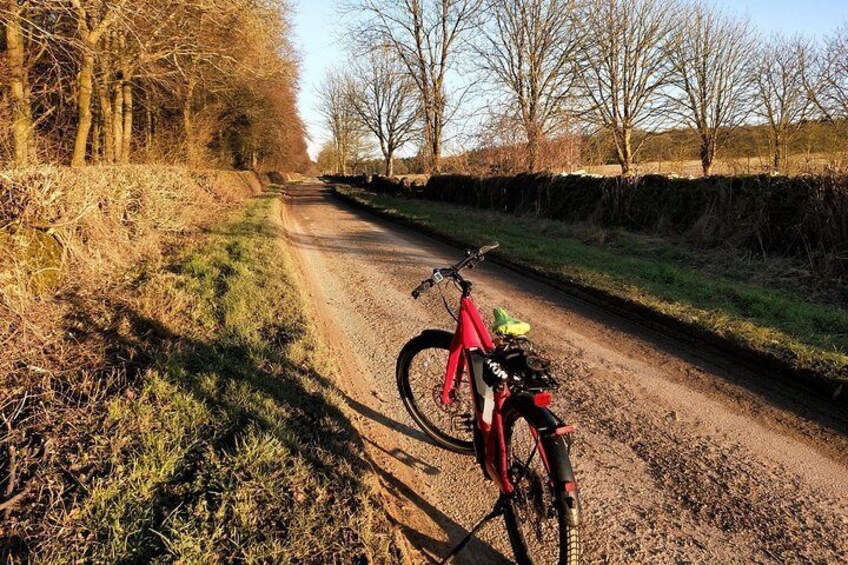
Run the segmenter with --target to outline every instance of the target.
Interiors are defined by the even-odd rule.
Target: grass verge
[[[478,245],[495,238],[502,244],[496,255],[514,264],[530,267],[539,274],[647,308],[654,312],[773,359],[839,387],[848,380],[848,309],[844,307],[845,289],[805,284],[793,276],[772,279],[772,285],[762,283],[764,271],[776,268],[754,261],[708,261],[704,253],[688,249],[682,245],[636,234],[526,217],[518,217],[442,203],[378,195],[356,188],[340,185],[335,188],[342,196],[390,217],[397,218],[434,234],[468,245]]]
[[[107,400],[91,444],[67,470],[79,487],[73,503],[48,514],[50,536],[28,545],[28,555],[49,562],[161,562],[206,563],[226,562],[333,563],[391,562],[395,560],[386,516],[376,507],[363,445],[344,412],[315,332],[305,317],[292,273],[292,264],[270,215],[279,213],[279,200],[269,195],[251,200],[232,217],[198,237],[162,267],[139,277],[133,299],[122,306],[123,329],[115,339],[142,342],[152,358],[135,382]]]

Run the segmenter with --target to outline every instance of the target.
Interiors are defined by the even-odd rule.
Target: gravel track
[[[700,351],[613,316],[543,284],[496,266],[485,264],[468,275],[475,284],[475,300],[486,315],[496,305],[533,324],[532,337],[554,361],[566,384],[558,393],[553,409],[579,429],[573,455],[578,474],[585,520],[582,532],[585,563],[848,563],[848,415],[825,402],[727,363],[708,350]],[[380,481],[388,512],[408,541],[412,561],[429,562],[444,554],[490,508],[496,497],[492,484],[484,481],[472,458],[449,453],[430,444],[405,413],[394,384],[394,363],[401,346],[426,327],[452,327],[435,291],[416,302],[408,294],[433,268],[455,262],[459,251],[338,202],[321,183],[289,187],[283,221],[321,331],[339,363],[344,394]],[[502,521],[491,523],[455,563],[509,563],[511,554]]]

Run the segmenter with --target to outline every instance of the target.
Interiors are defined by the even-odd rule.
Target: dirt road
[[[574,452],[585,516],[584,551],[588,563],[848,563],[848,416],[781,384],[763,385],[765,379],[614,317],[548,287],[504,269],[485,264],[471,273],[478,305],[487,314],[496,305],[533,324],[532,336],[568,377],[554,408],[579,430]],[[284,221],[323,334],[341,363],[344,390],[385,491],[387,509],[411,543],[417,558],[425,562],[446,552],[491,505],[495,498],[491,485],[484,483],[472,458],[446,452],[428,443],[405,412],[394,387],[394,360],[403,344],[425,327],[451,327],[437,295],[413,301],[408,294],[433,268],[456,261],[458,251],[337,202],[322,184],[290,188]],[[502,522],[495,522],[457,560],[466,563],[507,563],[511,554]]]

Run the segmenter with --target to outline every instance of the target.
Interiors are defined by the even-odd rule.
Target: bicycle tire
[[[415,422],[426,435],[439,446],[445,449],[462,454],[474,454],[473,440],[467,440],[454,436],[442,429],[423,413],[418,403],[425,400],[417,398],[410,383],[410,370],[416,357],[427,350],[435,349],[448,351],[453,338],[451,333],[441,330],[427,330],[408,342],[403,348],[398,357],[396,368],[396,376],[398,389],[405,408]],[[434,381],[433,386],[440,384]]]
[[[575,525],[569,523],[569,512],[574,520],[575,513],[568,505],[576,503],[576,497],[569,500],[561,489],[552,487],[556,483],[542,464],[541,467],[545,481],[540,481],[536,488],[548,490],[550,506],[555,509],[558,534],[551,542],[556,545],[557,556],[549,555],[542,558],[534,557],[534,541],[527,540],[522,523],[522,514],[524,510],[521,506],[529,496],[522,497],[521,489],[532,490],[530,479],[526,478],[518,484],[517,491],[510,499],[507,505],[504,517],[510,542],[516,562],[520,565],[540,565],[544,563],[557,563],[561,565],[580,565],[580,556],[579,517]],[[505,437],[507,449],[507,461],[514,464],[514,435],[518,424],[524,420],[528,428],[532,425],[519,413],[513,412],[505,416]],[[546,455],[549,459],[550,467],[555,467],[559,462],[552,460],[556,458],[566,458],[567,468],[571,468],[568,449],[546,450]],[[534,458],[541,463],[539,455]],[[579,515],[579,507],[575,510]]]

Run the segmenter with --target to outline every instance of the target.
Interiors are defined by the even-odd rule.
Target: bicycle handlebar
[[[450,267],[434,269],[432,276],[425,280],[415,289],[411,293],[413,298],[417,299],[423,294],[441,282],[448,277],[457,278],[461,270],[468,268],[474,268],[479,262],[484,260],[484,255],[500,246],[496,241],[483,246],[476,251],[468,250],[465,257],[457,263]]]

